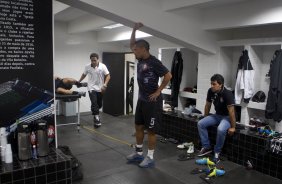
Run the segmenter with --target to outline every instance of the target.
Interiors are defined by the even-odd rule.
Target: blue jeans
[[[211,148],[208,133],[207,128],[211,126],[217,125],[217,133],[216,144],[214,148],[214,152],[219,154],[224,144],[225,139],[227,131],[231,126],[229,116],[225,116],[214,114],[215,115],[210,115],[202,119],[198,122],[198,131],[201,139],[202,147],[207,149]]]

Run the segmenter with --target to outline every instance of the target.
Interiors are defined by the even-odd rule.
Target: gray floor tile
[[[82,162],[83,166],[84,180],[77,182],[73,184],[88,184],[92,183],[99,184],[129,184],[160,183],[165,184],[169,183],[178,184],[199,184],[206,183],[197,175],[190,175],[191,170],[197,167],[206,167],[196,165],[195,160],[185,161],[177,161],[178,155],[186,151],[176,149],[177,145],[169,142],[165,143],[157,142],[157,146],[155,152],[154,157],[156,161],[156,167],[149,169],[142,169],[134,164],[127,164],[125,157],[135,150],[126,143],[135,144],[135,137],[132,135],[134,131],[134,116],[127,116],[115,117],[101,113],[101,119],[103,123],[102,127],[96,129],[92,129],[93,123],[93,117],[91,114],[81,115],[81,124],[91,129],[91,131],[81,128],[80,133],[77,132],[75,125],[64,126],[58,127],[58,145],[68,145],[75,156]],[[219,163],[219,167],[223,167],[226,171],[226,175],[215,179],[214,183],[219,184],[223,183],[234,184],[255,183],[259,184],[270,183],[280,183],[282,181],[255,171],[248,171],[243,167],[228,161],[224,161]],[[73,122],[75,117],[66,118],[61,116],[59,118],[60,123]],[[144,146],[144,156],[147,152],[147,135],[145,135]]]

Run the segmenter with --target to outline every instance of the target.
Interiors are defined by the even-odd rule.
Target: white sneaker
[[[187,152],[187,154],[191,154],[194,153],[194,144],[190,144],[192,145],[189,145]]]
[[[194,143],[190,142],[190,143],[184,142],[186,143],[183,143],[177,146],[178,149],[182,149],[189,148],[190,145]]]

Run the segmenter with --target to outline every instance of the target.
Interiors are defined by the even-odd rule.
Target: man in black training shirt
[[[209,140],[207,128],[211,126],[217,125],[217,133],[216,144],[214,147],[214,161],[216,164],[219,160],[219,154],[224,144],[227,131],[229,135],[233,135],[235,131],[235,124],[236,122],[234,108],[234,96],[231,91],[224,87],[224,78],[220,74],[216,74],[211,77],[211,87],[208,91],[207,96],[205,108],[205,118],[201,119],[198,123],[198,130],[201,140],[202,148],[198,156],[203,156],[207,154],[212,152],[211,146]],[[216,114],[210,115],[209,114],[212,102],[215,108]]]
[[[156,136],[154,130],[155,126],[160,120],[162,109],[162,100],[161,93],[162,89],[166,87],[171,78],[171,75],[167,68],[156,58],[154,56],[150,55],[149,48],[150,47],[148,42],[142,39],[136,41],[135,36],[136,30],[137,30],[144,25],[141,23],[135,23],[132,33],[130,42],[130,46],[135,55],[136,59],[138,60],[137,71],[137,77],[139,88],[139,95],[137,104],[136,109],[135,118],[136,140],[136,151],[130,155],[126,157],[129,162],[141,162],[138,166],[145,168],[154,166],[154,161],[153,157],[154,151],[156,144]],[[144,159],[142,150],[144,135],[144,129],[148,129],[148,154]],[[160,86],[158,86],[158,82],[160,77],[164,77],[162,82]]]

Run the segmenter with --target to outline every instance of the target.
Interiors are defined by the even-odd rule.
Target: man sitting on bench
[[[86,94],[86,92],[80,91],[75,91],[71,90],[72,86],[75,85],[79,88],[82,87],[87,87],[87,83],[81,83],[74,79],[70,78],[65,78],[55,77],[55,92],[59,94],[73,95],[77,94],[81,96],[85,96]]]

